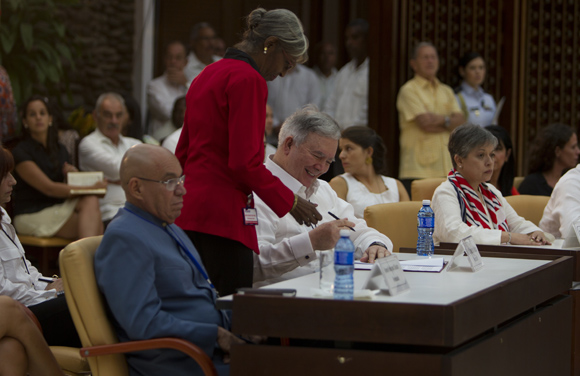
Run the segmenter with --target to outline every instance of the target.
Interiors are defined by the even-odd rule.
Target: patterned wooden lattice
[[[525,142],[532,141],[538,130],[551,123],[558,122],[571,125],[577,130],[580,125],[580,7],[580,3],[576,0],[531,0],[526,3],[525,16],[526,23],[525,54],[524,105],[523,122],[525,126]]]
[[[440,62],[439,79],[453,87],[457,86],[461,82],[458,73],[458,61],[463,54],[470,51],[475,51],[481,54],[486,62],[487,70],[487,78],[484,84],[485,90],[491,93],[496,98],[500,98],[499,79],[501,63],[500,45],[502,18],[502,0],[411,0],[408,7],[407,36],[409,57],[414,46],[421,41],[428,41],[434,44],[438,49]],[[408,68],[407,79],[413,76],[413,72]]]

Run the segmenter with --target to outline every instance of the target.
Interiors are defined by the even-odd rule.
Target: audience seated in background
[[[107,187],[106,181],[99,182],[92,186],[83,187],[73,186],[64,183],[67,173],[77,170],[70,162],[66,148],[57,142],[57,127],[52,124],[52,110],[46,98],[39,96],[32,96],[22,105],[22,121],[26,137],[13,150],[16,178],[19,183],[14,187],[14,224],[19,234],[46,237],[58,236],[70,239],[75,239],[102,234],[103,230],[98,199],[95,195],[72,196],[71,189],[87,188],[94,189]]]
[[[275,153],[277,144],[277,138],[274,134],[273,127],[273,113],[272,108],[268,105],[266,105],[266,116],[265,125],[264,148],[264,163],[270,155]],[[275,143],[271,142],[275,140]]]
[[[504,243],[519,245],[537,245],[550,244],[546,235],[536,226],[518,215],[496,188],[486,182],[490,180],[493,173],[495,151],[498,141],[494,135],[479,126],[470,124],[457,127],[450,135],[448,147],[454,168],[449,172],[448,179],[435,190],[432,201],[432,207],[436,217],[433,237],[434,243],[447,242],[456,243],[468,236],[472,236],[475,243],[498,245]]]
[[[215,37],[217,38],[214,38],[214,55],[223,58],[225,55],[225,51],[226,53],[227,46],[223,38],[219,37]]]
[[[493,134],[497,138],[498,142],[494,154],[494,160],[493,173],[489,183],[490,183],[501,192],[504,197],[515,195],[519,195],[518,191],[513,185],[515,174],[515,157],[514,157],[512,141],[507,130],[500,126],[495,125],[485,127],[485,129]]]
[[[208,65],[220,59],[220,56],[215,55],[215,41],[216,35],[214,30],[210,24],[206,22],[202,22],[194,25],[190,35],[189,47],[190,51],[187,57],[187,64],[184,71],[187,77],[188,82],[192,82],[203,69]]]
[[[341,129],[356,125],[368,125],[368,90],[369,70],[368,47],[368,39],[369,25],[367,21],[362,19],[355,19],[348,24],[345,33],[345,45],[351,61],[341,68],[337,75],[335,85],[332,94],[328,97],[324,110],[337,121]]]
[[[576,235],[571,225],[580,219],[580,164],[562,176],[556,184],[546,207],[542,218],[540,222],[540,228],[558,238],[565,238]]]
[[[0,142],[6,143],[18,136],[20,132],[18,125],[18,119],[17,108],[14,100],[10,78],[4,67],[0,66]]]
[[[496,104],[494,98],[489,94],[485,92],[481,86],[485,80],[486,72],[485,62],[480,54],[475,52],[467,52],[459,61],[459,74],[462,78],[462,82],[460,86],[455,89],[456,97],[467,123],[485,126],[493,124],[493,120],[496,112]]]
[[[266,142],[272,146],[276,147],[278,143],[278,138],[279,126],[276,131],[274,128],[274,115],[273,110],[271,106],[267,104],[266,107],[266,113],[265,132]]]
[[[176,99],[173,106],[171,119],[173,124],[177,129],[173,133],[166,137],[162,144],[162,146],[174,153],[178,142],[181,135],[185,114],[186,108],[186,98],[187,97],[183,96]]]
[[[176,129],[171,121],[171,112],[176,99],[186,94],[190,83],[185,74],[184,69],[187,63],[186,52],[186,46],[177,40],[168,44],[165,50],[164,57],[165,72],[159,77],[148,83],[147,90],[147,103],[150,115],[151,116],[147,133],[158,140],[162,140],[170,134]]]
[[[224,355],[228,354],[231,345],[244,343],[229,331],[231,312],[216,310],[216,292],[208,277],[197,250],[183,231],[173,223],[181,212],[183,197],[185,193],[183,171],[176,157],[166,149],[158,146],[142,144],[129,149],[122,160],[121,169],[121,184],[126,194],[127,202],[110,224],[95,255],[95,272],[98,285],[105,298],[113,318],[113,323],[121,342],[162,337],[175,337],[185,339],[199,346],[214,362],[220,374],[227,374],[229,367],[224,364]],[[151,375],[201,375],[201,370],[194,360],[174,350],[160,349],[127,354],[130,374]]]
[[[353,207],[357,218],[364,218],[364,209],[368,206],[384,203],[404,201],[409,201],[409,196],[400,181],[383,175],[386,167],[386,148],[381,137],[371,128],[363,126],[354,126],[343,130],[339,145],[340,152],[339,156],[346,172],[330,181],[330,185],[340,198],[350,203]]]
[[[271,106],[274,116],[273,122],[275,128],[279,128],[286,118],[291,115],[297,110],[308,104],[315,104],[319,102],[320,96],[318,80],[314,72],[309,68],[302,64],[298,64],[285,75],[274,80],[267,82],[268,90],[267,104]]]
[[[102,221],[107,224],[125,203],[125,195],[120,185],[119,167],[124,154],[132,145],[141,144],[140,140],[122,136],[122,127],[126,117],[126,110],[123,97],[116,93],[109,92],[99,95],[93,114],[97,127],[92,133],[83,138],[79,146],[79,166],[82,171],[102,171],[108,183],[106,195],[99,200]]]
[[[400,140],[400,178],[409,193],[412,180],[422,178],[444,177],[453,166],[446,150],[449,138],[449,132],[466,121],[459,107],[452,89],[438,80],[436,76],[439,69],[439,61],[436,48],[429,42],[420,42],[413,50],[411,57],[410,64],[415,74],[414,78],[405,83],[399,91],[396,104],[399,114]]]
[[[80,347],[80,341],[68,310],[64,295],[60,295],[63,291],[63,283],[59,278],[50,283],[51,278],[43,277],[33,265],[26,259],[24,250],[8,215],[4,208],[0,207],[1,230],[0,235],[0,295],[6,295],[29,307],[35,314],[40,323],[47,342],[52,345]],[[10,201],[13,187],[17,183],[11,173],[14,166],[14,161],[10,152],[0,147],[0,205],[4,205]],[[0,317],[5,316],[5,312],[1,310]]]
[[[0,338],[0,375],[7,375],[14,376],[18,375],[41,376],[63,376],[63,373],[47,344],[44,340],[41,333],[34,323],[27,315],[21,306],[14,300],[6,296],[0,296]]]
[[[320,91],[320,99],[317,105],[320,109],[325,108],[327,100],[334,90],[337,74],[336,63],[337,55],[335,46],[329,42],[320,42],[314,47],[314,51],[312,55],[313,65],[314,63],[313,70],[318,79]]]
[[[124,92],[120,93],[123,98],[125,102],[125,107],[127,112],[126,121],[122,127],[122,136],[134,138],[142,141],[144,137],[143,128],[142,118],[141,113],[141,108],[139,104],[131,94]]]
[[[340,230],[350,226],[356,230],[350,235],[355,247],[355,258],[370,262],[390,254],[389,250],[393,249],[392,243],[386,236],[367,226],[365,221],[355,217],[353,206],[338,197],[327,182],[317,179],[322,174],[327,171],[334,157],[340,135],[339,125],[329,116],[317,110],[312,106],[298,111],[286,120],[280,131],[280,143],[275,154],[266,161],[266,167],[297,195],[315,203],[323,218],[314,228],[301,225],[289,214],[280,218],[257,196],[254,203],[258,213],[258,223],[257,230],[260,254],[254,254],[254,285],[268,284],[312,273],[319,267],[318,258],[320,251],[331,250],[340,237]],[[342,219],[335,220],[330,213]]]
[[[529,156],[529,174],[520,185],[519,190],[521,194],[551,196],[554,188],[556,184],[562,175],[567,170],[576,166],[580,153],[577,136],[572,127],[564,124],[551,124],[541,129],[537,135],[531,146]]]

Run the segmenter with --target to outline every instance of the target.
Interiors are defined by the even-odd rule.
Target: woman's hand
[[[96,182],[91,188],[95,189],[106,188],[108,183],[107,179],[103,179],[103,180]]]
[[[75,166],[70,164],[67,162],[65,162],[62,168],[63,174],[66,178],[67,173],[70,172],[78,172],[78,170]]]
[[[511,233],[511,244],[516,245],[526,245],[530,246],[543,245],[549,245],[551,244],[546,238],[545,234],[540,231],[535,231],[528,234],[523,234]]]
[[[295,194],[295,199],[297,200],[296,204],[290,212],[290,213],[296,220],[300,225],[305,224],[306,226],[310,226],[319,222],[322,218],[321,214],[317,211],[316,207],[317,205],[310,202],[296,195]]]
[[[45,290],[49,290],[54,289],[58,291],[56,292],[60,292],[64,291],[64,287],[62,279],[59,278],[59,279],[54,280],[54,281],[46,286]]]

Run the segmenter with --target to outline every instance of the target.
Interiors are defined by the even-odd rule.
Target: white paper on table
[[[354,267],[355,265],[355,270],[372,270],[372,269],[374,265],[373,263],[360,262],[362,261],[355,260]]]
[[[403,261],[399,261],[404,272],[405,271],[428,272],[439,272],[443,269],[444,265],[444,259],[439,257],[435,258],[431,258],[419,259]]]

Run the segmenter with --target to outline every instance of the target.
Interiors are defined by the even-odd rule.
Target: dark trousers
[[[252,287],[253,279],[253,251],[241,243],[237,241],[213,235],[192,231],[185,231],[198,251],[209,276],[220,296],[224,296],[234,294],[238,288],[245,287]]]
[[[41,325],[44,337],[49,346],[64,346],[81,348],[82,346],[67,306],[65,295],[61,295],[56,298],[34,305],[28,307],[35,315]]]

